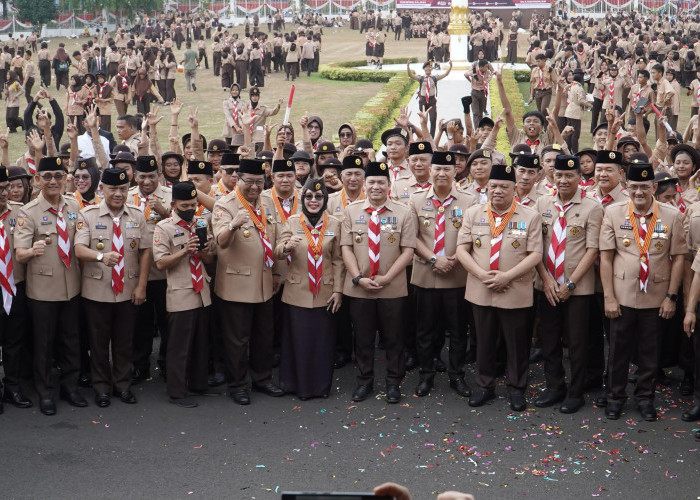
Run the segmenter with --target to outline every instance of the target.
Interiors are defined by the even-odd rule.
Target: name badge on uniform
[[[362,219],[358,219],[354,222],[357,224],[367,224],[367,221]]]
[[[197,222],[197,227],[206,227],[207,225],[207,223],[205,219],[198,219]]]
[[[136,222],[126,222],[125,225],[125,229],[136,229],[140,227],[138,223]]]
[[[107,229],[107,226],[105,224],[98,222],[95,227],[97,229]]]
[[[298,231],[297,229],[297,233],[302,234],[304,233],[304,230],[303,229],[299,229]]]
[[[628,222],[627,220],[622,226],[621,224],[620,229],[627,230],[633,230],[632,226],[626,222]]]
[[[181,229],[177,228],[174,231],[174,236],[180,236],[184,235],[183,231]]]
[[[334,232],[330,231],[326,231],[324,234],[324,236],[334,236],[335,234]]]
[[[421,210],[426,211],[433,211],[433,207],[431,207],[425,206],[427,207],[422,207]]]
[[[546,212],[542,213],[542,216],[545,217],[551,218],[552,216],[551,210],[548,209]]]

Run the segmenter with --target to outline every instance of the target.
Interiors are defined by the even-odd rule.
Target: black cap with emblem
[[[654,171],[652,165],[647,163],[638,163],[636,164],[630,164],[627,173],[627,181],[633,181],[640,182],[649,181],[654,182]]]
[[[432,154],[433,152],[432,146],[430,142],[426,141],[422,141],[418,142],[414,142],[409,145],[409,149],[408,154],[410,156],[420,154]]]
[[[616,151],[602,150],[598,150],[596,157],[596,164],[615,164],[622,165],[623,157],[622,153]]]
[[[317,170],[320,176],[327,168],[335,168],[337,172],[341,170],[342,164],[337,158],[332,157],[325,160],[317,166]]]
[[[37,172],[47,171],[66,170],[66,163],[61,158],[57,157],[42,157],[37,168]]]
[[[354,168],[364,169],[363,164],[362,158],[358,156],[351,155],[343,158],[341,171],[344,170]]]
[[[125,169],[117,168],[111,168],[103,170],[101,181],[103,185],[118,186],[128,184],[129,180]]]
[[[265,170],[264,163],[262,160],[252,159],[241,159],[239,169],[239,174],[265,175]]]
[[[382,144],[386,145],[388,140],[393,137],[400,137],[407,145],[409,141],[408,133],[402,128],[397,127],[385,131],[382,133],[381,138]]]
[[[172,191],[171,195],[173,200],[179,200],[186,201],[194,199],[197,197],[197,192],[195,187],[192,182],[181,182],[172,186]]]
[[[513,166],[520,167],[535,169],[541,169],[542,167],[540,160],[538,155],[524,152],[514,157],[513,162]]]
[[[383,162],[369,162],[365,168],[365,177],[378,176],[384,176],[389,178],[389,168],[387,164]]]
[[[154,172],[158,170],[158,165],[155,156],[146,155],[137,157],[136,162],[135,170],[143,173],[147,173]]]
[[[9,175],[9,171],[7,167],[1,166],[0,167],[0,182],[4,182],[8,181]]]
[[[230,150],[228,144],[223,140],[219,139],[215,139],[210,142],[206,150],[209,153],[215,153],[226,152]]]
[[[555,160],[554,168],[555,170],[570,171],[580,171],[580,162],[579,157],[575,156],[563,155],[558,155]]]
[[[230,166],[239,165],[240,161],[240,154],[236,153],[224,153],[221,160],[221,165],[222,167],[226,166]]]
[[[432,157],[431,164],[436,165],[455,165],[455,155],[450,152],[434,151]]]
[[[489,176],[489,180],[502,180],[516,182],[515,171],[515,167],[510,166],[498,164],[496,165],[492,165],[491,170]]]
[[[74,164],[74,170],[81,169],[89,169],[93,168],[98,169],[96,161],[94,157],[89,158],[77,158]]]
[[[195,160],[189,160],[187,168],[187,174],[190,175],[201,174],[209,176],[213,176],[213,167],[211,162]]]
[[[289,172],[295,172],[294,162],[291,160],[274,160],[272,163],[272,173]]]
[[[491,160],[491,151],[487,149],[478,149],[472,153],[469,157],[467,161],[467,168],[469,168],[472,162],[478,159],[485,158]]]

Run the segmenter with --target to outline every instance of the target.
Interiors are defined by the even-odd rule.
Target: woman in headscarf
[[[146,115],[150,112],[150,103],[152,98],[154,97],[162,104],[164,101],[157,89],[149,78],[146,68],[140,67],[137,71],[133,84],[133,90],[137,106],[137,112]]]
[[[32,194],[31,175],[26,170],[21,167],[15,166],[10,166],[8,169],[8,180],[10,184],[8,200],[24,204],[28,203],[32,198]]]
[[[75,163],[75,167],[73,171],[73,182],[76,189],[72,194],[78,203],[81,210],[87,206],[99,204],[101,200],[97,192],[100,180],[100,173],[94,158],[78,158]]]
[[[301,192],[302,212],[289,217],[283,228],[275,253],[278,259],[290,258],[291,262],[286,277],[282,300],[286,305],[280,372],[280,385],[285,392],[295,393],[302,401],[312,397],[328,397],[332,383],[335,343],[335,332],[332,314],[336,313],[341,306],[343,281],[345,272],[340,249],[340,221],[326,213],[328,194],[322,178],[309,178]]]
[[[65,43],[60,43],[52,62],[52,66],[54,70],[56,79],[56,89],[59,90],[61,85],[68,89],[69,83],[69,72],[71,65],[71,60],[65,49]]]
[[[66,105],[65,109],[70,122],[75,124],[80,134],[84,133],[83,123],[84,111],[84,106],[88,99],[88,92],[83,86],[82,79],[79,75],[75,74],[70,77],[70,85],[67,89],[66,96]]]
[[[8,75],[5,89],[6,109],[6,123],[10,133],[16,133],[18,127],[23,130],[23,122],[19,117],[19,110],[20,98],[24,91],[24,89],[20,83],[17,73],[13,70],[12,70],[7,73]]]
[[[165,186],[170,187],[177,183],[181,182],[182,172],[182,166],[184,162],[184,157],[176,152],[168,151],[162,155],[161,159],[162,169],[162,175]]]
[[[117,73],[108,84],[114,89],[114,103],[117,111],[117,115],[119,116],[127,114],[127,108],[128,110],[130,84],[125,64],[119,64]]]
[[[241,114],[245,112],[247,105],[240,97],[240,87],[237,83],[233,83],[230,88],[230,97],[223,101],[224,122],[223,126],[222,135],[228,144],[232,146],[232,151],[236,152],[237,148],[244,144],[244,136],[240,118]]]

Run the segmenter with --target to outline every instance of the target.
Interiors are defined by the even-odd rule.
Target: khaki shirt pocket
[[[32,273],[36,275],[45,276],[53,276],[53,268],[52,266],[44,265],[39,265],[37,266],[32,266]]]
[[[228,274],[241,275],[250,276],[251,274],[251,267],[249,266],[241,266],[227,265],[226,272]]]
[[[299,275],[298,274],[288,273],[285,280],[292,284],[299,284],[301,283],[301,279]]]
[[[351,227],[350,233],[354,246],[368,247],[368,229],[364,226],[359,225]]]
[[[99,268],[95,267],[91,267],[90,269],[87,269],[83,271],[83,275],[86,277],[96,279],[102,279],[103,275],[103,270]],[[110,275],[111,277],[111,272]]]
[[[399,245],[401,240],[401,229],[399,225],[395,230],[390,224],[389,227],[385,229],[384,228],[380,228],[381,245],[385,245],[388,247],[394,247]]]

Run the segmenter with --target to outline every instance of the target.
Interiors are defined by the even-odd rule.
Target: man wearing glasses
[[[39,163],[35,180],[40,190],[38,197],[21,209],[18,215],[14,242],[17,261],[27,265],[27,295],[34,320],[34,378],[37,391],[40,396],[40,411],[46,415],[54,415],[56,411],[54,383],[51,374],[54,363],[60,368],[60,397],[73,406],[84,407],[88,404],[77,389],[79,365],[79,310],[80,272],[73,247],[73,243],[79,206],[75,200],[63,196],[66,186],[66,174],[65,165],[59,157],[43,157]]]
[[[240,155],[236,153],[224,153],[221,160],[220,173],[221,171],[221,177],[216,186],[214,196],[218,200],[233,191],[239,180],[238,173],[240,159]]]
[[[242,158],[239,168],[239,180],[234,191],[215,202],[212,221],[215,238],[219,246],[215,290],[216,294],[221,300],[221,319],[225,358],[229,373],[229,394],[235,403],[245,405],[250,403],[248,388],[248,376],[249,368],[253,389],[274,397],[282,396],[283,392],[272,380],[273,342],[273,308],[272,297],[279,289],[280,279],[273,253],[276,242],[274,219],[275,208],[273,204],[259,197],[264,187],[265,171],[263,161]]]

